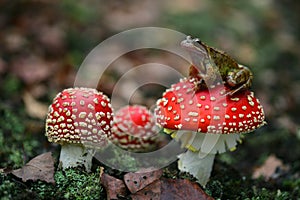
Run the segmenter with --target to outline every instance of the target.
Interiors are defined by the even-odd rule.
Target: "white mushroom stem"
[[[75,144],[65,144],[61,146],[60,159],[60,165],[62,168],[64,170],[68,168],[81,166],[85,166],[84,167],[87,172],[90,172],[92,164],[92,159],[95,153],[95,151],[87,149],[83,145]]]
[[[172,137],[181,142],[182,147],[188,148],[188,151],[184,153],[179,155],[178,167],[180,171],[188,172],[195,177],[202,186],[205,186],[209,179],[211,172],[215,155],[215,154],[220,153],[224,153],[227,149],[234,150],[239,142],[241,142],[241,134],[221,134],[205,133],[201,133],[190,131],[180,131],[172,133]]]
[[[193,152],[188,150],[188,151],[179,155],[178,167],[180,171],[187,172],[197,178],[197,182],[199,182],[204,188],[209,179],[211,173],[214,160],[215,156],[215,154],[207,154],[204,157],[200,158],[198,152]]]

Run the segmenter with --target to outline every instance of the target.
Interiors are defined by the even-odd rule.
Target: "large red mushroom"
[[[175,138],[181,142],[183,146],[189,150],[179,156],[178,166],[181,171],[185,171],[190,173],[197,178],[201,185],[205,186],[210,176],[214,158],[216,153],[222,153],[229,149],[235,149],[237,143],[240,139],[241,134],[251,132],[265,124],[265,118],[263,109],[259,101],[250,90],[246,90],[240,91],[232,95],[227,95],[229,88],[222,85],[218,85],[195,92],[194,85],[195,81],[191,79],[182,79],[180,82],[173,85],[164,93],[162,98],[157,101],[157,107],[155,112],[157,119],[157,123],[164,128],[165,132],[169,133]]]
[[[70,168],[68,167],[84,166],[87,171],[90,171],[92,159],[94,153],[94,149],[104,148],[108,143],[108,137],[111,133],[111,129],[113,118],[113,114],[109,98],[101,92],[91,88],[68,88],[57,94],[49,108],[48,114],[46,120],[46,135],[50,143],[51,142],[61,144],[60,163],[63,169]]]
[[[114,118],[114,122],[112,130],[112,133],[109,137],[112,142],[117,145],[124,149],[127,149],[133,151],[144,151],[151,150],[155,145],[157,138],[158,128],[155,122],[154,116],[145,106],[137,105],[132,105],[130,106],[126,106],[122,108],[115,112]]]

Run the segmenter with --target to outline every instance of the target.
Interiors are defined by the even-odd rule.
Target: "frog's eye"
[[[196,42],[200,43],[200,39],[198,38],[194,38],[193,41]]]

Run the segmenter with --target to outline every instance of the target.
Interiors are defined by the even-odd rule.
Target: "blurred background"
[[[44,121],[48,106],[56,94],[63,89],[73,86],[76,73],[87,54],[102,41],[122,31],[137,27],[154,26],[169,28],[199,38],[209,45],[225,51],[240,63],[250,67],[254,74],[253,89],[264,107],[268,124],[254,133],[246,136],[245,141],[238,150],[218,157],[223,161],[239,169],[248,176],[272,154],[290,167],[289,176],[299,178],[300,164],[300,66],[300,2],[293,0],[229,0],[225,1],[195,0],[163,0],[159,1],[119,0],[114,1],[94,0],[63,1],[53,0],[28,0],[16,1],[0,0],[0,159],[0,167],[19,167],[35,155],[51,149],[44,135]],[[162,63],[176,68],[183,74],[187,74],[188,63],[176,59],[166,52],[141,50],[135,52],[131,52],[119,58],[105,73],[103,79],[97,87],[109,96],[122,73],[136,66],[151,62]],[[166,88],[151,85],[146,86],[135,93],[132,102],[151,106]],[[131,87],[135,80],[130,80],[124,88]]]

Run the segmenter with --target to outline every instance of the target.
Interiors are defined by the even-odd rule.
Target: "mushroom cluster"
[[[87,171],[90,171],[92,159],[95,149],[105,148],[108,143],[108,138],[111,134],[111,130],[113,119],[113,113],[109,98],[101,92],[91,88],[68,88],[57,94],[49,108],[48,114],[46,120],[46,135],[50,143],[51,142],[61,144],[60,163],[63,169],[70,168],[68,167],[84,166]]]
[[[131,106],[126,106],[122,108],[115,112],[114,119],[114,123],[112,129],[112,133],[109,138],[115,144],[119,146],[124,149],[135,151],[142,151],[151,149],[156,142],[157,138],[158,128],[156,125],[153,114],[149,111],[146,107],[138,105],[133,105]]]
[[[180,155],[178,164],[179,170],[188,172],[196,177],[201,185],[205,186],[210,176],[214,158],[216,153],[224,153],[227,149],[234,150],[240,138],[241,134],[251,132],[265,124],[265,118],[263,109],[259,101],[250,90],[246,90],[240,91],[232,95],[226,95],[230,89],[220,84],[195,92],[194,89],[194,80],[185,78],[178,83],[172,85],[170,89],[166,90],[161,99],[157,101],[157,106],[155,112],[158,124],[163,127],[166,133],[170,133],[172,137],[180,141],[183,147],[187,147],[188,151]]]

